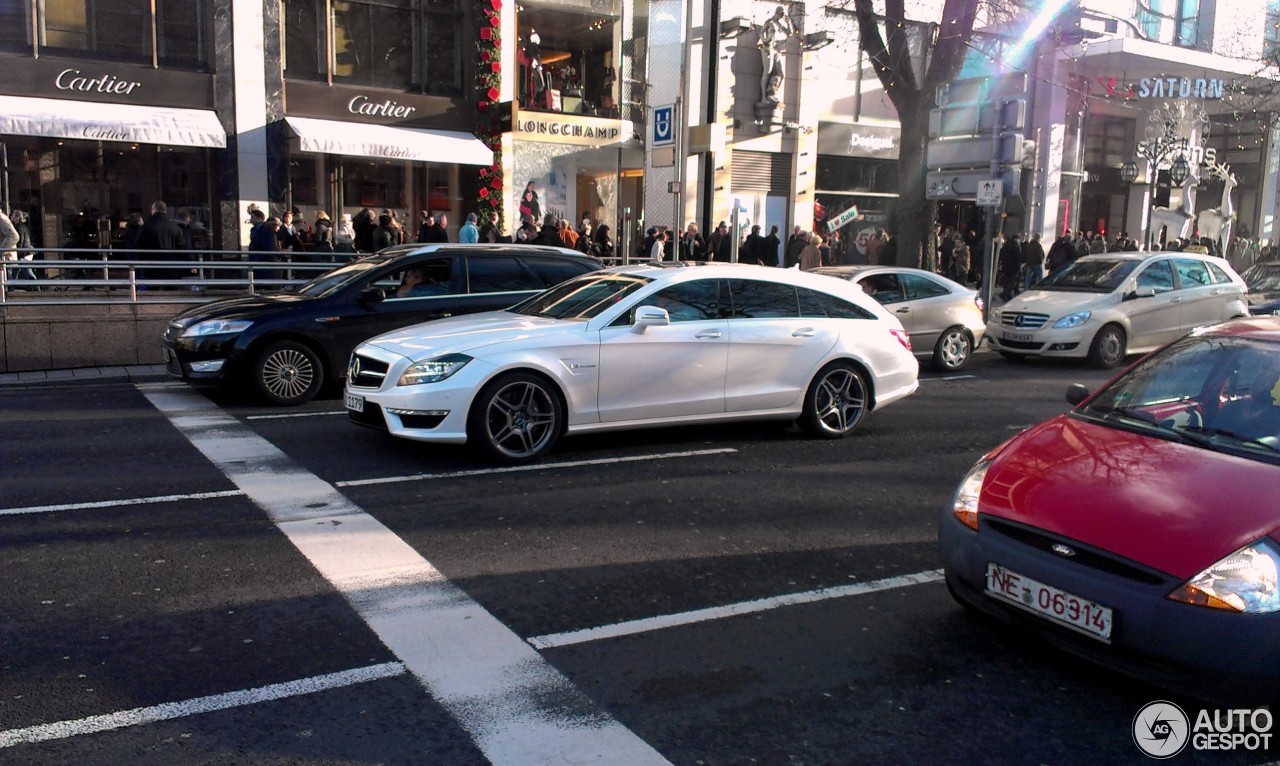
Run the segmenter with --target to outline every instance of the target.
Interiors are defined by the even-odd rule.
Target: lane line
[[[347,415],[346,409],[339,411],[326,411],[295,413],[287,413],[260,415],[250,415],[245,417],[245,420],[264,420],[277,419],[298,418],[320,416]]]
[[[408,671],[402,663],[392,662],[255,688],[132,709],[78,719],[9,730],[0,732],[0,748],[67,738],[157,722],[305,695],[403,675]]]
[[[199,394],[165,389],[143,392],[186,438],[264,510],[287,539],[352,606],[388,648],[454,718],[495,766],[561,763],[669,764],[660,754],[597,705],[532,648],[400,538],[326,482],[303,469],[270,442]]]
[[[422,480],[430,480],[533,471],[539,471],[586,466],[592,466],[721,454],[736,453],[737,449],[729,448],[698,450],[609,458],[498,467],[431,474],[419,474],[341,481],[335,482],[335,486],[342,487],[362,486]]]
[[[206,499],[241,496],[245,493],[240,490],[217,491],[111,500],[8,508],[0,508],[0,516],[116,507]]]
[[[768,611],[782,607],[814,603],[826,600],[853,596],[939,581],[943,579],[943,571],[938,569],[877,580],[747,601],[686,612],[634,620],[598,627],[533,637],[526,639],[531,646],[543,650],[667,629],[680,626]]]
[[[971,374],[959,374],[961,375],[920,377],[919,380],[923,382],[939,380],[942,381],[950,381],[972,379],[976,379],[978,376]]]

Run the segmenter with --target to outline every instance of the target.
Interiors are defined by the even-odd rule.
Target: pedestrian
[[[390,227],[396,236],[396,244],[404,244],[407,240],[407,235],[401,223],[398,218],[396,211],[384,208],[383,213],[389,215],[391,219],[391,223]]]
[[[392,225],[392,219],[389,213],[382,213],[378,219],[378,225],[371,236],[371,245],[374,249],[374,253],[380,251],[390,246],[398,244],[398,236],[396,231]]]
[[[1002,288],[1001,298],[1006,302],[1012,299],[1017,289],[1017,276],[1022,264],[1022,254],[1020,244],[1020,235],[1016,233],[1008,237],[998,252],[999,258],[999,264],[1002,281]]]
[[[779,236],[779,226],[773,225],[770,230],[769,235],[765,237],[761,249],[761,263],[768,266],[775,267],[779,266],[778,259],[778,253],[781,242]]]
[[[417,242],[422,243],[432,242],[431,233],[435,223],[435,218],[430,212],[425,210],[420,212],[420,224],[417,237]]]
[[[275,216],[267,217],[252,233],[248,248],[251,253],[260,254],[252,256],[252,260],[274,262],[278,261],[279,241],[277,233],[282,223],[281,219]],[[270,282],[282,279],[282,271],[277,268],[269,268],[258,271],[257,278]]]
[[[27,212],[20,210],[13,210],[11,221],[17,235],[16,250],[16,258],[19,263],[29,263],[34,260],[33,245]],[[24,280],[34,280],[38,277],[29,265],[15,270],[14,278]],[[32,286],[32,290],[40,290],[39,286]]]
[[[11,218],[0,208],[0,261],[13,262],[18,261],[17,247],[19,238],[17,229]]]
[[[181,251],[185,249],[185,239],[181,228],[169,218],[167,205],[162,201],[155,201],[151,208],[152,214],[144,224],[138,240],[139,250],[154,251],[155,255],[148,254],[148,260],[169,260],[178,256],[164,251]],[[139,278],[144,279],[162,279],[175,277],[171,269],[140,269]]]
[[[1031,240],[1024,244],[1022,249],[1024,274],[1023,291],[1029,290],[1031,286],[1039,282],[1044,276],[1043,269],[1045,258],[1045,253],[1041,241],[1041,234],[1037,232],[1031,236]]]
[[[664,260],[665,250],[665,231],[655,231],[655,232],[649,255],[650,260],[655,261],[660,261]]]
[[[950,277],[962,285],[967,285],[969,281],[969,274],[971,267],[971,251],[959,232],[954,232],[952,236]]]
[[[543,220],[543,224],[537,235],[531,242],[534,244],[557,247],[562,246],[562,241],[559,236],[558,219],[554,214],[548,213]]]
[[[959,239],[958,235],[954,235],[949,227],[943,231],[941,240],[938,248],[939,260],[939,273],[954,278],[955,274],[953,263],[954,246]]]
[[[721,221],[714,230],[712,230],[706,239],[707,247],[707,260],[713,260],[719,249],[720,240],[727,234],[728,228],[726,221]]]
[[[881,263],[881,249],[885,240],[885,230],[881,228],[877,228],[873,234],[868,238],[865,247],[867,263],[871,265],[877,265]]]
[[[566,219],[561,218],[557,223],[557,237],[561,246],[571,249],[576,249],[578,235],[576,231],[571,227]]]
[[[448,222],[447,214],[442,212],[435,217],[435,222],[428,232],[428,242],[437,243],[446,243],[450,242],[447,230]]]
[[[592,253],[595,257],[603,259],[610,259],[614,257],[614,246],[611,236],[610,227],[606,224],[602,224],[595,229]]]
[[[487,221],[478,229],[478,241],[488,243],[497,243],[502,235],[499,226],[499,217],[497,211],[491,211]]]
[[[314,253],[313,260],[329,262],[333,262],[336,249],[335,242],[334,227],[327,213],[322,210],[317,212],[313,228],[314,234]]]
[[[739,262],[758,265],[763,263],[763,253],[764,237],[761,233],[761,225],[755,224],[751,228],[740,249]]]
[[[801,226],[796,225],[788,239],[784,255],[784,266],[790,268],[798,264],[800,252],[808,245],[808,239]]]
[[[377,216],[371,208],[366,207],[354,216],[352,224],[354,233],[353,238],[354,246],[357,252],[364,253],[372,252],[372,235],[377,226]]]
[[[279,251],[288,253],[298,250],[302,250],[300,244],[294,224],[294,214],[290,211],[285,211],[281,217],[281,225],[277,232],[277,236],[280,242]]]
[[[458,240],[459,243],[476,243],[480,241],[479,230],[476,225],[477,221],[477,217],[475,213],[469,213],[464,224],[460,229]]]
[[[355,236],[351,213],[343,213],[334,233],[336,254],[341,254],[345,257],[340,258],[336,255],[334,256],[340,260],[349,260],[356,252],[355,243]]]
[[[522,216],[521,224],[515,234],[515,242],[525,244],[532,244],[537,237],[539,232],[535,225],[532,216],[526,214]]]
[[[823,266],[821,249],[823,242],[822,238],[816,234],[812,234],[807,244],[799,254],[798,264],[801,270],[808,271]]]

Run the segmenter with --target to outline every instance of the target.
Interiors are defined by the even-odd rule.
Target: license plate
[[[365,397],[347,393],[344,399],[346,409],[359,413],[364,413]]]
[[[1004,332],[1002,335],[1002,339],[1007,341],[1022,342],[1031,342],[1033,338],[1033,333],[1016,333]]]
[[[1023,609],[1047,618],[1089,636],[1109,643],[1112,629],[1112,610],[1067,592],[1040,582],[993,563],[988,563],[986,575],[986,591],[988,595],[1015,605]]]

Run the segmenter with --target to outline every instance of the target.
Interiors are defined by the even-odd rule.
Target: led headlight
[[[982,460],[973,466],[961,482],[953,498],[953,513],[957,519],[972,529],[977,530],[978,526],[978,505],[979,497],[986,474],[991,464],[992,460]]]
[[[465,366],[473,358],[463,354],[450,354],[443,356],[414,363],[407,368],[397,382],[397,386],[406,386],[438,382],[447,379]]]
[[[1071,314],[1063,317],[1054,322],[1052,326],[1055,329],[1069,329],[1079,327],[1086,323],[1090,319],[1091,312],[1085,311]]]
[[[1225,557],[1169,594],[1170,599],[1186,603],[1231,611],[1249,613],[1266,613],[1280,611],[1280,545],[1269,539],[1265,538]]]
[[[239,333],[248,329],[253,323],[249,320],[236,320],[214,319],[199,322],[192,325],[183,330],[180,337],[197,337],[211,335]]]
[[[989,317],[990,321],[996,324],[1000,324],[1002,321],[1002,317],[1003,311],[999,308],[993,308],[990,313]]]

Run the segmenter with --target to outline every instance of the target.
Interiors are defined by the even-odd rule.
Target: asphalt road
[[[938,578],[935,533],[939,512],[973,460],[1020,429],[1066,409],[1063,393],[1071,381],[1096,386],[1109,375],[1070,364],[1012,363],[983,352],[961,377],[927,374],[917,395],[870,417],[852,439],[822,443],[777,426],[694,427],[564,439],[546,462],[532,470],[497,472],[462,450],[411,444],[349,425],[336,398],[290,410],[265,408],[169,383],[83,383],[6,387],[0,403],[0,764],[706,764],[1024,764],[1149,763],[1132,741],[1133,717],[1146,702],[1169,698],[1194,715],[1200,704],[1084,663],[955,606]],[[1275,744],[1266,752],[1183,752],[1177,763],[1264,763],[1280,754]]]

